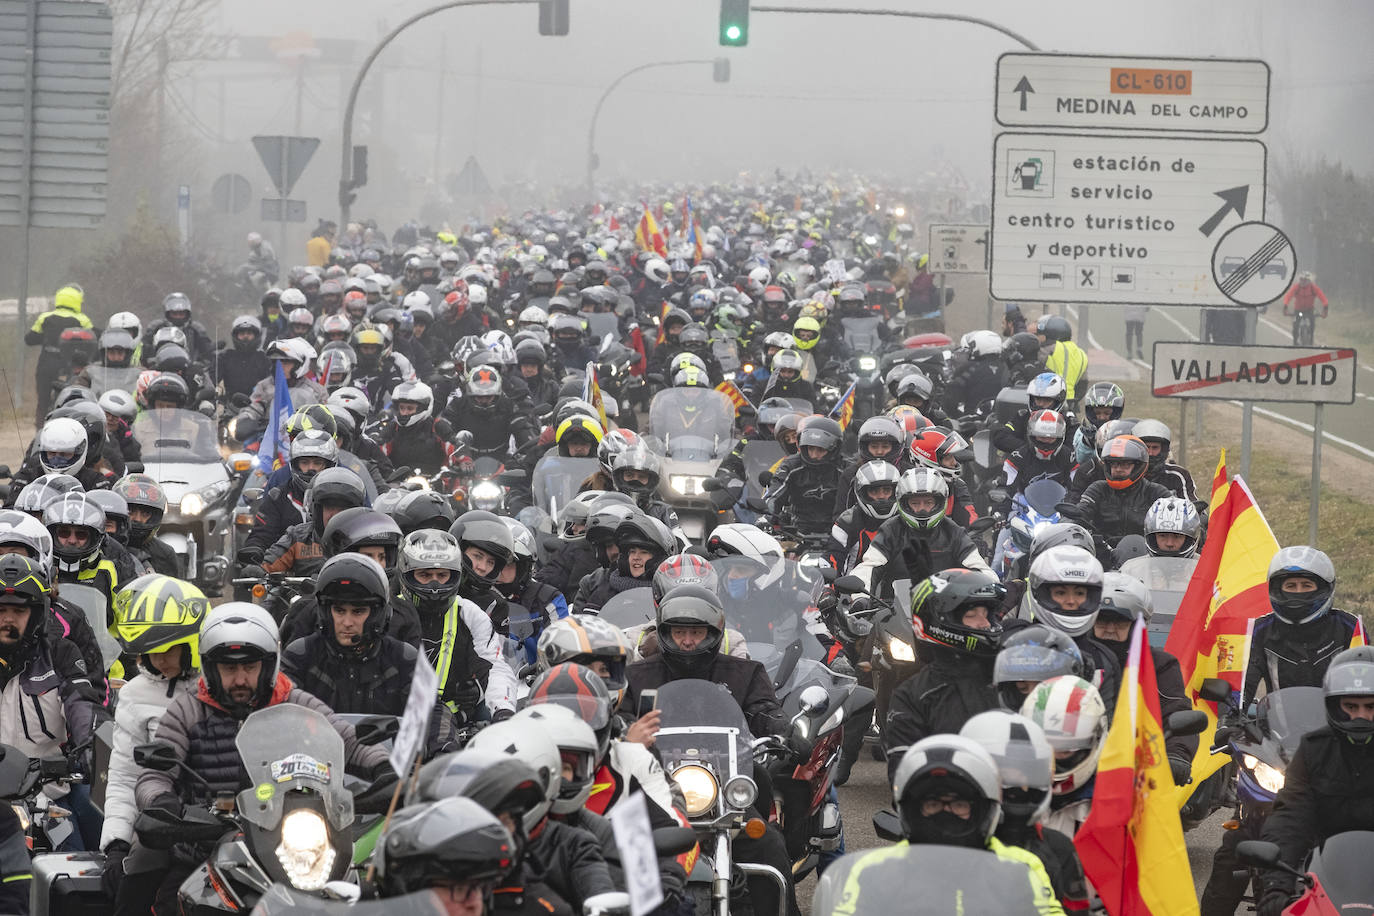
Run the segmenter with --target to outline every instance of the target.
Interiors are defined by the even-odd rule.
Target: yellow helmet
[[[79,313],[82,309],[85,294],[78,285],[67,285],[58,290],[54,297],[54,307],[68,309]]]
[[[453,233],[446,231],[439,231],[436,235],[436,241],[443,244],[452,246],[457,244],[457,238]]]
[[[822,329],[825,325],[829,316],[829,310],[825,301],[814,299],[803,305],[799,311],[799,317],[810,318],[815,320]]]
[[[795,345],[798,350],[806,351],[814,348],[820,340],[821,324],[813,317],[801,317],[795,322],[792,334],[795,340]]]
[[[916,268],[919,270],[924,269],[928,266],[929,260],[929,254],[920,254],[916,261]]]
[[[113,622],[108,630],[127,654],[138,657],[167,650],[179,645],[188,645],[189,652],[183,663],[183,674],[198,669],[200,665],[198,640],[201,624],[211,608],[208,599],[196,586],[188,582],[165,575],[147,574],[134,580],[114,595],[112,612]]]
[[[351,344],[355,347],[366,345],[374,345],[385,348],[386,342],[384,337],[380,331],[373,327],[366,327],[355,330]]]
[[[582,434],[590,436],[593,441],[593,453],[591,457],[595,457],[595,448],[602,440],[604,432],[598,420],[592,417],[581,415],[573,415],[564,420],[556,430],[555,441],[559,448],[559,453],[566,456],[565,439],[574,438]]]

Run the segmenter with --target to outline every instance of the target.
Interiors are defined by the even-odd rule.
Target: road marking
[[[1162,308],[1158,310],[1161,316],[1176,326],[1192,340],[1199,340],[1198,335],[1190,330],[1181,322],[1170,313],[1169,309]]]
[[[1272,419],[1289,424],[1310,433],[1316,432],[1314,426],[1262,407],[1252,406],[1253,412]],[[1323,437],[1337,444],[1353,450],[1367,457],[1374,459],[1374,450],[1362,446],[1349,440],[1336,436],[1328,432],[1323,431]],[[1243,408],[1242,401],[1232,400],[1225,402]]]
[[[1291,329],[1285,328],[1268,318],[1260,316],[1259,321],[1276,332],[1285,340],[1291,340]],[[1359,368],[1370,372],[1374,372],[1374,366],[1360,361]],[[1364,397],[1364,395],[1359,396]]]

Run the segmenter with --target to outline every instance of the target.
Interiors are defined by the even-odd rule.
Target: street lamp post
[[[594,172],[598,166],[598,158],[595,149],[595,136],[600,113],[606,100],[623,81],[634,74],[650,69],[666,67],[699,64],[709,64],[716,65],[716,59],[692,59],[686,60],[651,62],[634,67],[624,72],[608,85],[596,103],[589,126],[587,142],[586,169],[586,183],[588,198],[594,198]]]
[[[340,179],[339,186],[340,220],[340,232],[346,227],[349,219],[353,185],[351,172],[352,156],[353,121],[357,99],[363,80],[377,57],[399,34],[418,22],[440,12],[455,8],[487,5],[508,6],[533,4],[539,0],[451,0],[417,13],[405,20],[383,37],[364,60],[352,84],[345,109],[342,130]]]
[[[751,5],[751,12],[770,13],[815,14],[832,14],[901,17],[963,22],[980,26],[994,30],[1016,41],[1029,50],[1040,51],[1039,47],[1018,33],[994,21],[965,14],[884,9],[847,8],[843,7],[809,7],[803,8],[760,5]]]

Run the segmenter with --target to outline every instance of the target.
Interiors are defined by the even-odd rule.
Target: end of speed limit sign
[[[1251,221],[1235,225],[1220,238],[1213,252],[1212,265],[1213,277],[1220,291],[1238,305],[1251,306],[1267,305],[1284,295],[1291,286],[1296,273],[1296,254],[1291,241],[1281,230],[1265,222]]]

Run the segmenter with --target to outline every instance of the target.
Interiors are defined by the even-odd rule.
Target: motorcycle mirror
[[[5,465],[0,465],[0,478],[8,479],[13,477],[9,465]]]
[[[135,746],[134,751],[134,760],[138,766],[162,772],[167,772],[177,768],[179,761],[175,749],[170,745],[164,742],[152,742]]]
[[[766,488],[770,483],[772,481],[773,475],[771,471],[766,469],[760,471],[756,479],[760,485]]]
[[[143,462],[139,461],[135,461],[131,462],[126,462],[126,474],[145,473],[145,466]]]
[[[836,591],[846,594],[852,594],[861,593],[866,591],[863,581],[860,577],[853,575],[847,575],[834,579],[833,586]]]
[[[1207,678],[1202,681],[1198,693],[1201,698],[1214,702],[1228,702],[1231,696],[1232,688],[1229,682],[1220,678]]]
[[[256,502],[262,496],[263,490],[261,487],[244,488],[241,494],[244,500],[250,505]]]
[[[1206,729],[1208,723],[1206,714],[1199,710],[1184,710],[1172,713],[1167,718],[1165,730],[1166,736],[1173,737],[1195,735],[1199,734]]]
[[[827,565],[819,567],[822,580],[828,583],[832,583],[836,581],[839,575],[837,570]]]
[[[620,914],[629,912],[630,898],[627,892],[613,891],[594,895],[584,900],[582,910],[583,916],[616,916]]]
[[[1247,840],[1237,843],[1235,850],[1235,855],[1238,860],[1248,865],[1252,865],[1263,868],[1284,868],[1279,859],[1281,852],[1280,848],[1277,844],[1260,840]]]
[[[718,492],[724,489],[724,484],[719,478],[711,477],[706,477],[701,484],[703,490],[707,492]]]
[[[1002,505],[1008,502],[1010,497],[1006,489],[1000,487],[996,487],[989,490],[988,495],[989,503],[994,506]]]
[[[354,729],[357,741],[362,745],[369,746],[380,744],[395,737],[399,729],[399,721],[398,717],[377,715],[364,718],[355,724]]]
[[[696,834],[692,828],[682,827],[665,827],[654,829],[653,834],[655,852],[660,857],[675,857],[691,851],[697,843]]]
[[[799,698],[801,710],[809,716],[818,716],[825,713],[829,706],[829,695],[825,688],[813,684],[803,689]]]
[[[904,837],[899,818],[895,812],[887,809],[873,813],[872,822],[875,832],[879,838],[891,842],[901,841]]]

